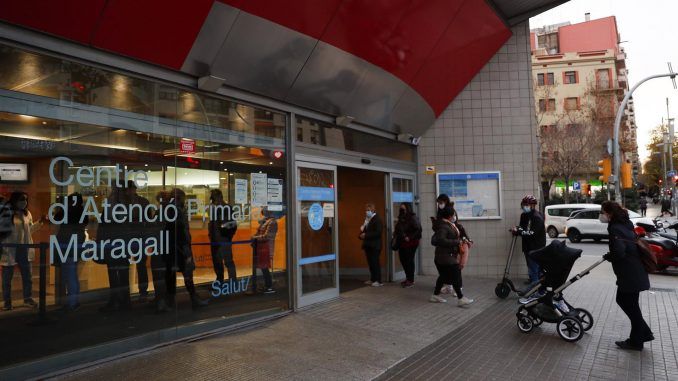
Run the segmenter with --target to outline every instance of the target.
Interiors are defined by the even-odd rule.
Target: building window
[[[539,102],[539,109],[542,113],[543,112],[555,111],[556,107],[556,103],[555,99],[540,99]]]
[[[567,97],[569,98],[565,98],[564,105],[565,110],[569,111],[578,110],[579,110],[580,107],[579,102],[579,98],[577,97]]]
[[[549,85],[553,85],[554,83],[554,73],[540,73],[537,75],[538,85],[540,86]]]
[[[596,72],[597,88],[600,89],[606,89],[611,88],[610,73],[610,69],[598,69]]]
[[[578,73],[575,71],[567,71],[563,73],[563,83],[566,84],[574,84],[578,83]]]

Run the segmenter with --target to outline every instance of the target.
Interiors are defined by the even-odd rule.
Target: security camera
[[[421,139],[421,137],[412,137],[410,141],[412,145],[418,146],[419,143]]]

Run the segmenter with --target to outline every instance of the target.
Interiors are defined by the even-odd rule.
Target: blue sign
[[[439,180],[443,181],[444,180],[483,180],[494,179],[499,180],[499,172],[490,172],[488,173],[467,173],[445,174],[439,174]]]
[[[411,192],[393,192],[392,195],[392,202],[395,203],[412,203],[414,200],[413,193]]]
[[[667,173],[667,177],[672,177],[676,176],[676,171],[668,171]]]
[[[310,206],[308,213],[308,221],[311,228],[316,231],[321,229],[324,223],[324,216],[323,207],[319,203],[315,203]]]
[[[301,186],[297,188],[297,199],[300,201],[334,201],[334,188],[316,187]]]
[[[574,183],[573,181],[573,190],[576,191],[580,191],[581,189],[581,184],[579,182],[575,181]]]

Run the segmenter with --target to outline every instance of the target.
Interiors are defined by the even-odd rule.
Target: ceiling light
[[[42,124],[45,125],[48,123],[45,121],[43,121]]]
[[[29,119],[27,120],[36,119],[36,117],[22,114],[20,114],[19,117],[23,119]]]
[[[231,173],[228,175],[232,176],[235,174]]]
[[[225,180],[227,178],[225,177],[220,177],[221,180]]]
[[[148,167],[148,164],[145,164],[145,167]]]
[[[222,166],[224,164],[222,160],[220,163]]]

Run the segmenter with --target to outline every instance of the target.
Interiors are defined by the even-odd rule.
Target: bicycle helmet
[[[536,198],[532,195],[526,195],[521,201],[521,205],[534,205],[538,204],[538,202]]]

